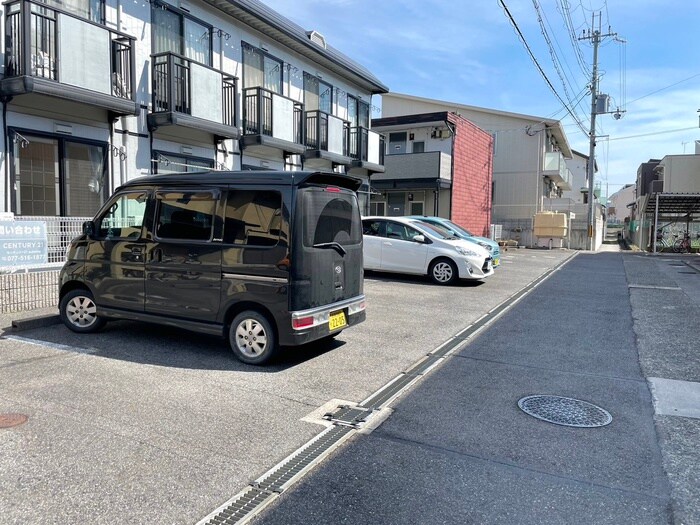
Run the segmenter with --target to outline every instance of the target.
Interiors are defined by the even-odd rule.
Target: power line
[[[568,35],[575,53],[578,64],[585,76],[590,76],[590,69],[583,56],[582,51],[576,36],[576,32],[571,15],[570,5],[568,0],[557,0],[557,9],[561,14],[567,29]]]
[[[512,15],[503,0],[499,0],[499,3],[505,12],[532,60],[550,89],[557,98],[567,110],[569,114],[579,125],[579,126],[584,133],[588,133],[583,125],[578,120],[571,110],[558,93],[537,60]]]
[[[561,81],[565,96],[570,105],[572,110],[576,115],[578,121],[583,121],[576,112],[576,107],[573,103],[567,86],[571,86],[571,82],[565,72],[560,58],[555,49],[544,22],[547,21],[546,16],[541,9],[537,0],[532,0],[533,5],[537,14],[538,22],[540,26],[541,33],[547,45],[554,68]]]
[[[667,86],[661,88],[629,102],[628,101],[628,105],[643,99],[647,97],[669,88],[673,87],[687,81],[700,76],[700,73],[699,73],[692,76],[679,81]]]
[[[623,140],[635,138],[665,134],[691,130],[698,129],[695,125],[694,127],[683,128],[653,132],[648,133],[629,136],[610,138],[606,139],[609,141]]]

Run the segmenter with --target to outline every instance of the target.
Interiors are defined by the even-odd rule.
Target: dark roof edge
[[[372,94],[381,94],[389,92],[389,88],[385,85],[368,70],[339,51],[329,46],[325,49],[316,44],[309,39],[306,30],[274,11],[277,17],[271,18],[267,10],[273,11],[257,0],[227,0],[232,4],[236,6],[302,44],[310,50],[318,54],[340,66],[349,70],[374,87],[370,90]]]
[[[418,114],[372,119],[372,128],[386,126],[416,124],[440,121],[446,121],[448,118],[448,112],[438,112]]]

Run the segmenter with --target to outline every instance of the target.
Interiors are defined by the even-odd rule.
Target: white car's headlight
[[[475,257],[479,255],[476,252],[472,251],[461,246],[454,246],[457,251],[457,252],[464,256],[468,256]]]
[[[492,246],[484,242],[481,241],[477,243],[488,251],[491,252],[492,252]]]

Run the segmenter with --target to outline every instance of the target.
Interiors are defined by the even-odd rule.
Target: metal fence
[[[65,261],[65,256],[71,240],[82,233],[82,223],[91,218],[69,217],[57,217],[19,216],[14,218],[15,222],[20,223],[24,221],[38,221],[46,223],[47,241],[47,262],[43,264],[16,266],[0,266],[0,313],[8,313],[57,306],[58,298],[58,278],[60,269]]]

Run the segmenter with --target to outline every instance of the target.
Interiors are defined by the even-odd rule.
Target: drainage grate
[[[350,427],[344,426],[334,426],[321,434],[306,446],[298,453],[292,456],[282,464],[275,470],[265,475],[254,484],[257,488],[267,491],[276,492],[282,492],[289,481],[313,463],[351,432],[355,430]]]
[[[26,415],[17,413],[7,413],[5,414],[0,414],[0,428],[9,428],[21,425],[27,422],[28,418]]]
[[[215,525],[232,525],[238,523],[249,515],[251,511],[265,503],[269,499],[275,495],[255,488],[248,488],[231,503],[219,511],[205,523]]]
[[[352,407],[345,405],[339,407],[335,412],[330,412],[324,415],[323,418],[337,424],[348,425],[356,428],[360,426],[360,424],[366,422],[367,418],[371,415],[372,411],[362,407]]]
[[[552,423],[560,425],[585,428],[603,427],[612,421],[612,416],[602,408],[587,402],[575,399],[557,396],[545,395],[534,395],[524,397],[518,401],[518,406],[526,413],[536,418]]]
[[[697,274],[697,272],[693,271],[680,271],[677,273],[684,274]]]

